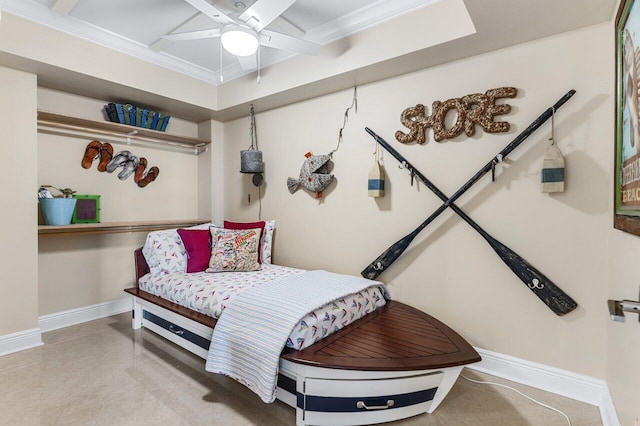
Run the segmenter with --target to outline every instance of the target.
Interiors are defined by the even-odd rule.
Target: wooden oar
[[[457,191],[452,197],[448,198],[425,177],[414,168],[398,153],[394,150],[381,138],[370,129],[366,129],[378,142],[416,175],[435,193],[445,202],[421,224],[412,232],[391,246],[361,272],[362,276],[371,279],[375,279],[402,254],[417,235],[449,206],[483,236],[501,258],[532,291],[551,309],[558,315],[564,315],[577,307],[577,303],[567,295],[545,276],[510,249],[490,236],[453,203],[476,182],[511,152],[550,117],[553,111],[558,109],[569,99],[573,96],[576,90],[571,90],[541,115]]]
[[[552,310],[558,315],[564,315],[577,307],[577,303],[540,272],[515,252],[491,236],[485,231],[456,205],[452,203],[448,206],[463,219],[483,237],[506,264],[528,287],[538,297]],[[382,138],[367,127],[367,132],[371,134],[377,142],[402,164],[411,174],[416,176],[443,201],[448,201],[448,197],[441,191],[427,178]]]

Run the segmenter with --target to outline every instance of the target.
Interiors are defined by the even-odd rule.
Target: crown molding
[[[143,44],[78,19],[72,16],[55,13],[46,6],[31,0],[0,0],[0,9],[6,12],[28,20],[134,57],[159,66],[214,85],[220,84],[221,71],[225,82],[256,72],[255,70],[245,71],[237,64],[225,65],[223,69],[214,71],[163,52],[156,52]],[[363,8],[345,15],[335,20],[309,30],[305,39],[323,45],[327,44],[378,24],[427,6],[442,0],[397,0],[391,1],[379,0]],[[262,58],[262,68],[288,60],[297,54],[279,55],[274,59]]]
[[[218,80],[218,74],[202,67],[165,53],[153,51],[143,44],[80,20],[69,15],[63,15],[53,12],[45,6],[31,1],[0,0],[0,9],[5,12],[62,32],[140,59],[153,64],[209,83],[216,84]]]
[[[444,0],[397,0],[391,1],[379,0],[363,8],[344,15],[337,19],[314,28],[307,31],[307,40],[323,45],[327,44],[371,27],[393,19]]]

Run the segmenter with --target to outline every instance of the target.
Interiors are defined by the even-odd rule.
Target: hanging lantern
[[[246,150],[241,150],[241,163],[240,172],[245,173],[254,174],[252,181],[254,185],[259,187],[263,182],[264,163],[262,160],[262,151],[257,149],[257,138],[255,124],[255,117],[253,103],[250,108],[250,134],[251,146]]]
[[[241,156],[241,173],[262,173],[264,170],[264,164],[262,160],[262,152],[258,150],[254,149],[250,149],[246,150],[243,150],[240,152]]]

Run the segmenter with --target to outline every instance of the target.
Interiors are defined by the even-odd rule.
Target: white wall
[[[266,167],[261,217],[277,219],[274,260],[282,264],[357,274],[384,250],[419,224],[442,203],[422,185],[410,186],[409,177],[389,154],[383,157],[388,175],[386,198],[375,200],[367,197],[367,175],[373,160],[374,142],[362,129],[368,125],[391,143],[447,194],[451,194],[548,107],[573,87],[578,93],[556,116],[556,138],[567,160],[567,192],[550,196],[539,192],[540,168],[550,131],[549,122],[510,156],[508,164],[499,167],[497,183],[486,177],[461,198],[458,205],[491,234],[536,266],[579,303],[577,311],[557,318],[507,267],[478,235],[449,210],[427,228],[397,262],[379,278],[387,283],[394,298],[429,312],[457,330],[476,346],[600,378],[606,376],[607,284],[607,236],[611,221],[608,171],[612,153],[611,32],[606,24],[470,58],[358,88],[358,114],[351,113],[344,135],[344,143],[334,157],[336,180],[321,203],[303,191],[290,195],[285,184],[287,177],[297,177],[307,151],[324,155],[334,148],[345,109],[351,104],[352,91],[344,91],[259,114],[256,119]],[[510,134],[490,135],[479,130],[476,136],[436,144],[430,131],[428,144],[403,146],[393,140],[403,108],[443,100],[502,86],[513,86],[519,89],[518,98],[507,101],[514,107],[510,115],[498,119],[513,123]],[[258,215],[257,191],[250,184],[250,177],[241,175],[233,165],[226,170],[226,216],[235,219],[255,219]],[[225,125],[225,156],[228,166],[239,163],[239,151],[248,147],[247,118]]]
[[[36,166],[36,79],[35,75],[0,67],[0,140],[6,160],[0,170],[0,178],[5,188],[3,205],[0,215],[0,231],[2,235],[2,243],[0,247],[0,266],[4,276],[0,281],[0,290],[3,295],[0,299],[0,336],[37,327],[38,291],[37,231]]]

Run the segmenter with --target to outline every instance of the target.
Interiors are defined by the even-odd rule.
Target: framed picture
[[[614,227],[636,235],[640,235],[640,0],[622,0],[616,18],[616,113],[614,195]]]
[[[73,197],[77,199],[76,205],[72,215],[71,223],[77,224],[80,223],[100,223],[100,195],[86,195],[74,194]]]

